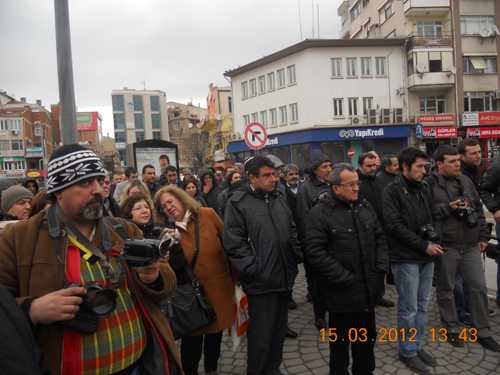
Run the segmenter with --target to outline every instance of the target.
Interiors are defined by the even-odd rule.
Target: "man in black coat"
[[[225,188],[216,180],[213,172],[208,168],[201,170],[199,178],[201,184],[200,193],[200,197],[204,199],[208,207],[213,208],[218,213],[218,199],[219,195]]]
[[[376,181],[378,185],[379,190],[383,191],[384,188],[393,180],[397,177],[398,173],[399,166],[397,156],[393,154],[388,154],[383,156],[381,160],[380,169],[376,176]],[[379,216],[379,220],[383,227],[383,222]]]
[[[290,211],[284,197],[275,190],[274,164],[268,158],[258,155],[246,164],[250,181],[234,192],[227,202],[223,231],[223,245],[229,259],[240,275],[243,288],[248,297],[249,309],[247,375],[268,374],[276,375],[281,374],[279,370],[282,360],[283,345],[287,328],[288,308],[288,296],[297,272],[297,263],[301,261],[300,245]]]
[[[319,288],[323,302],[329,312],[329,327],[336,331],[329,331],[330,347],[330,375],[343,375],[348,373],[349,361],[350,330],[353,329],[363,339],[352,341],[352,374],[371,374],[375,369],[374,345],[377,334],[375,319],[375,307],[382,297],[384,274],[389,272],[389,261],[386,239],[371,204],[359,195],[359,178],[352,164],[341,163],[334,166],[330,174],[329,181],[331,188],[311,210],[306,228],[306,254],[311,264],[321,276],[322,282]]]
[[[481,164],[481,148],[479,144],[475,139],[471,138],[466,138],[461,141],[457,147],[461,162],[460,171],[463,175],[467,176],[473,183],[476,190],[479,196],[481,194],[481,190],[482,178],[479,171],[477,167]]]
[[[296,208],[297,204],[297,196],[300,185],[299,182],[299,169],[297,165],[293,164],[289,164],[284,167],[283,171],[283,175],[281,183],[285,187],[286,195],[286,199],[289,207],[292,213],[292,216],[296,226],[298,222],[297,217],[297,212]]]

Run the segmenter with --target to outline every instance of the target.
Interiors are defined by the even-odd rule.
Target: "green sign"
[[[91,113],[79,113],[76,115],[77,119],[77,124],[88,123],[92,123],[92,117]]]

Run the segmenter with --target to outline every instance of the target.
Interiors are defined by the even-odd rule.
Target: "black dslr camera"
[[[459,222],[465,221],[466,224],[468,228],[474,228],[478,226],[478,223],[473,213],[475,211],[469,206],[464,209],[462,207],[466,207],[466,202],[464,196],[460,196],[455,199],[460,199],[461,201],[462,202],[458,203],[459,208],[457,211],[457,218]]]
[[[425,240],[430,241],[434,243],[438,243],[440,239],[439,235],[436,233],[434,227],[430,224],[426,224],[419,229],[419,236]]]
[[[169,239],[165,241],[146,239],[139,240],[137,239],[127,239],[125,242],[124,252],[122,256],[128,265],[132,267],[145,267],[151,265],[159,259],[165,257],[168,253],[171,240]]]
[[[75,282],[67,284],[66,288],[79,287],[85,288],[87,292],[83,297],[83,302],[80,306],[80,310],[76,314],[75,318],[61,322],[63,327],[72,329],[87,334],[93,334],[96,329],[97,320],[100,318],[107,318],[116,310],[117,302],[116,304],[117,295],[114,290],[104,289],[100,284],[96,282],[83,285]]]
[[[486,250],[486,256],[491,259],[495,260],[500,258],[500,241],[497,237],[490,235],[490,239],[493,239],[497,241],[497,244],[494,244],[488,243]],[[488,227],[491,234],[492,228],[493,230],[494,225],[493,223],[487,223]]]

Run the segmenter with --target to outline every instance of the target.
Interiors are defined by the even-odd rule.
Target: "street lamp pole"
[[[38,121],[34,124],[36,124],[36,129],[40,130],[41,137],[42,155],[42,168],[40,168],[44,173],[44,188],[47,188],[47,172],[45,167],[46,165],[46,142],[44,136],[44,127],[42,122]]]

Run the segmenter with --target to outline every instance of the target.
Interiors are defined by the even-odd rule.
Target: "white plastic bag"
[[[233,353],[237,350],[240,345],[242,340],[246,334],[248,326],[249,321],[248,306],[248,300],[241,286],[235,286],[234,298],[235,314],[236,317],[235,322],[232,327],[229,327],[228,332],[232,339],[233,347]]]

